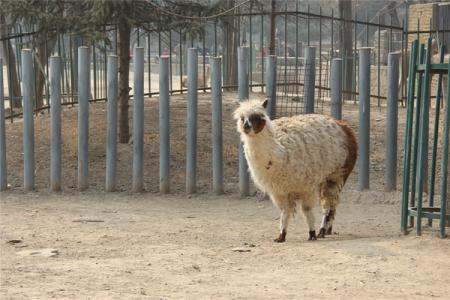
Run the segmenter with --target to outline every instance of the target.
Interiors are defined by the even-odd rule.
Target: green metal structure
[[[440,48],[440,61],[436,64],[431,64],[432,48],[432,38],[428,39],[427,47],[420,45],[417,40],[412,43],[411,49],[407,93],[407,112],[403,169],[403,183],[401,229],[404,234],[408,233],[408,227],[413,227],[415,218],[417,235],[421,235],[423,218],[428,219],[428,225],[432,226],[432,219],[439,219],[439,225],[440,237],[444,238],[446,221],[450,221],[450,215],[446,214],[447,204],[447,189],[449,182],[449,141],[450,119],[450,85],[447,84],[446,100],[442,103],[442,86],[443,76],[450,76],[450,63],[444,63],[444,48]],[[433,108],[430,95],[432,74],[437,74],[438,82],[435,101],[434,124],[431,149],[431,166],[428,167],[427,162],[429,151],[429,144],[430,118],[433,114]],[[437,164],[438,159],[441,159],[440,180],[440,206],[435,206],[435,200]],[[439,133],[439,126],[442,120],[444,127],[443,132]],[[428,206],[423,205],[424,196],[428,197]],[[428,178],[428,194],[424,195],[426,189],[425,185]],[[442,147],[438,148],[438,142],[441,138]],[[440,122],[440,113],[444,113]]]

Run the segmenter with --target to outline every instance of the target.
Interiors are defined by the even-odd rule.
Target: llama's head
[[[242,135],[252,137],[256,136],[265,130],[270,124],[270,119],[267,114],[265,109],[266,109],[268,103],[268,99],[266,99],[262,102],[255,100],[251,100],[240,102],[240,106],[235,110],[233,115],[237,123],[237,128],[238,132]]]

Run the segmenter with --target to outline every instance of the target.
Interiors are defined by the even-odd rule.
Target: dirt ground
[[[35,120],[37,169],[36,174],[37,192],[22,193],[22,122],[7,125],[8,146],[7,150],[10,190],[0,195],[0,284],[0,299],[304,299],[348,298],[353,299],[414,299],[447,298],[450,293],[450,240],[438,238],[436,225],[432,228],[424,225],[423,235],[417,238],[414,232],[404,237],[399,233],[401,192],[383,192],[385,108],[372,108],[371,191],[357,192],[357,167],[345,187],[334,228],[335,234],[323,240],[308,243],[306,227],[302,216],[297,216],[290,225],[286,244],[272,243],[278,232],[278,212],[271,202],[255,195],[240,200],[237,192],[237,135],[230,115],[236,105],[236,94],[227,94],[224,99],[225,180],[226,195],[216,196],[211,194],[210,115],[208,95],[199,95],[199,148],[198,195],[188,196],[184,195],[185,101],[183,96],[172,96],[171,117],[172,124],[171,151],[171,196],[158,195],[158,121],[157,98],[146,101],[145,116],[145,194],[131,194],[131,145],[120,145],[118,167],[119,192],[103,193],[104,179],[105,105],[100,102],[90,107],[90,190],[82,194],[76,190],[76,108],[66,108],[63,113],[63,193],[48,193],[49,175],[49,147],[48,114],[40,115]],[[357,107],[349,103],[344,110],[344,118],[357,130]],[[405,111],[401,108],[399,120],[400,150],[403,140]],[[401,181],[401,154],[399,150],[399,185]],[[320,210],[316,207],[316,226],[319,226]]]

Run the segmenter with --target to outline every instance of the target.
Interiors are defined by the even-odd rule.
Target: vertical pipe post
[[[197,92],[198,84],[198,52],[197,48],[188,48],[188,62],[187,66],[188,86],[187,120],[187,135],[186,180],[186,191],[188,194],[192,194],[196,192],[196,178],[197,156],[197,102],[198,90]]]
[[[144,77],[144,47],[135,47],[134,50],[134,87],[133,120],[133,159],[132,190],[135,192],[143,192],[143,155],[144,141],[143,143],[144,135],[144,87],[143,83]]]
[[[89,106],[90,84],[90,72],[89,49],[88,47],[83,46],[78,48],[78,91],[79,95],[78,100],[79,104],[78,109],[78,189],[81,191],[88,189],[88,156],[89,116]]]
[[[359,190],[369,189],[369,172],[370,160],[369,156],[370,146],[370,48],[366,47],[359,49],[359,92],[360,99],[359,102],[359,119],[360,125],[358,135],[358,143],[360,148],[359,163]]]
[[[116,172],[117,150],[117,117],[118,109],[117,105],[118,97],[118,57],[115,55],[109,55],[107,61],[108,66],[107,69],[107,126],[106,159],[106,167],[105,188],[106,192],[113,192],[116,188]]]
[[[342,118],[342,58],[333,58],[331,66],[331,116],[336,119],[341,120]]]
[[[305,60],[304,83],[304,113],[309,114],[314,113],[314,105],[315,83],[315,52],[316,48],[309,46],[305,48]]]
[[[50,85],[51,93],[50,91],[51,101],[50,105],[51,113],[51,173],[50,177],[51,183],[51,191],[61,191],[61,118],[61,56],[52,56],[50,59]]]
[[[277,60],[277,56],[273,55],[269,55],[267,58],[266,84],[267,86],[266,90],[266,94],[269,99],[269,102],[267,108],[267,112],[270,118],[273,119],[276,117],[276,105],[277,101],[276,94],[276,82]]]
[[[212,146],[213,184],[213,192],[216,194],[221,194],[224,192],[223,181],[223,149],[222,116],[222,88],[221,65],[221,58],[219,57],[212,58],[211,71],[211,84],[212,106]]]
[[[30,49],[23,49],[21,54],[22,60],[22,84],[23,106],[23,128],[24,174],[24,191],[30,191],[34,190],[35,155],[34,152],[34,119],[33,114],[35,97],[34,84],[34,76],[32,50]]]
[[[3,61],[0,57],[0,191],[6,190],[7,186],[7,174],[6,153],[6,147],[5,114],[4,90],[3,81]],[[11,105],[11,110],[13,108]]]
[[[239,102],[248,101],[249,97],[249,93],[248,82],[249,78],[248,73],[248,65],[249,47],[243,46],[238,47],[238,86]],[[244,154],[243,145],[240,141],[239,150],[239,180],[240,196],[245,197],[249,195],[249,180],[248,165]]]
[[[160,92],[159,99],[159,116],[160,138],[160,193],[170,193],[170,120],[169,91],[169,58],[166,56],[162,56],[159,61],[160,65],[159,68],[159,88]]]
[[[398,116],[398,88],[399,66],[399,54],[393,53],[389,53],[388,60],[388,80],[387,103],[386,139],[385,142],[385,191],[392,191],[396,189],[397,179],[397,138]]]

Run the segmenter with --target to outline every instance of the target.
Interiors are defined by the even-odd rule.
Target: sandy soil
[[[36,175],[37,193],[21,193],[22,177],[22,122],[7,125],[8,146],[7,150],[10,190],[0,195],[0,228],[1,276],[0,299],[9,299],[263,299],[335,298],[414,299],[446,298],[450,293],[450,244],[449,239],[438,239],[437,229],[424,226],[423,237],[399,235],[401,193],[397,192],[387,193],[383,191],[385,116],[384,108],[372,108],[371,191],[357,192],[357,168],[348,181],[334,227],[336,234],[316,242],[307,242],[307,229],[301,216],[296,217],[290,226],[286,244],[276,244],[272,242],[278,231],[278,212],[270,202],[254,195],[243,200],[237,197],[237,135],[230,115],[236,105],[236,95],[231,93],[224,97],[225,178],[227,193],[220,197],[209,193],[211,184],[210,105],[208,95],[199,95],[199,148],[198,195],[188,197],[184,193],[184,124],[186,102],[183,96],[172,96],[171,117],[172,126],[171,147],[172,195],[164,196],[158,195],[158,113],[157,97],[145,102],[145,184],[147,192],[142,194],[130,194],[131,145],[119,145],[119,193],[102,193],[104,182],[105,105],[100,102],[90,107],[90,190],[84,194],[76,191],[76,109],[66,108],[63,113],[63,193],[49,194],[49,145],[48,114],[37,116],[35,123],[37,168]],[[357,106],[347,104],[343,116],[357,130]],[[403,143],[405,110],[400,109],[399,150]],[[399,151],[399,184],[401,180],[401,155]],[[316,207],[317,227],[320,212]]]
[[[108,194],[98,193],[54,195],[10,193],[3,195],[1,210],[1,285],[0,294],[2,299],[278,299],[317,299],[334,298],[357,299],[415,299],[446,298],[450,292],[449,261],[450,241],[437,238],[435,229],[426,228],[423,237],[417,237],[413,234],[404,237],[399,234],[399,205],[381,204],[398,202],[399,193],[366,192],[360,193],[348,188],[344,194],[343,206],[339,207],[334,236],[314,242],[307,242],[307,229],[301,217],[295,218],[290,227],[287,243],[273,244],[272,239],[277,236],[278,213],[269,201],[259,201],[254,198],[238,199],[235,195],[215,196],[204,194],[190,199],[182,196],[162,196],[152,193],[133,195],[121,193]],[[21,240],[11,245],[10,240]]]

